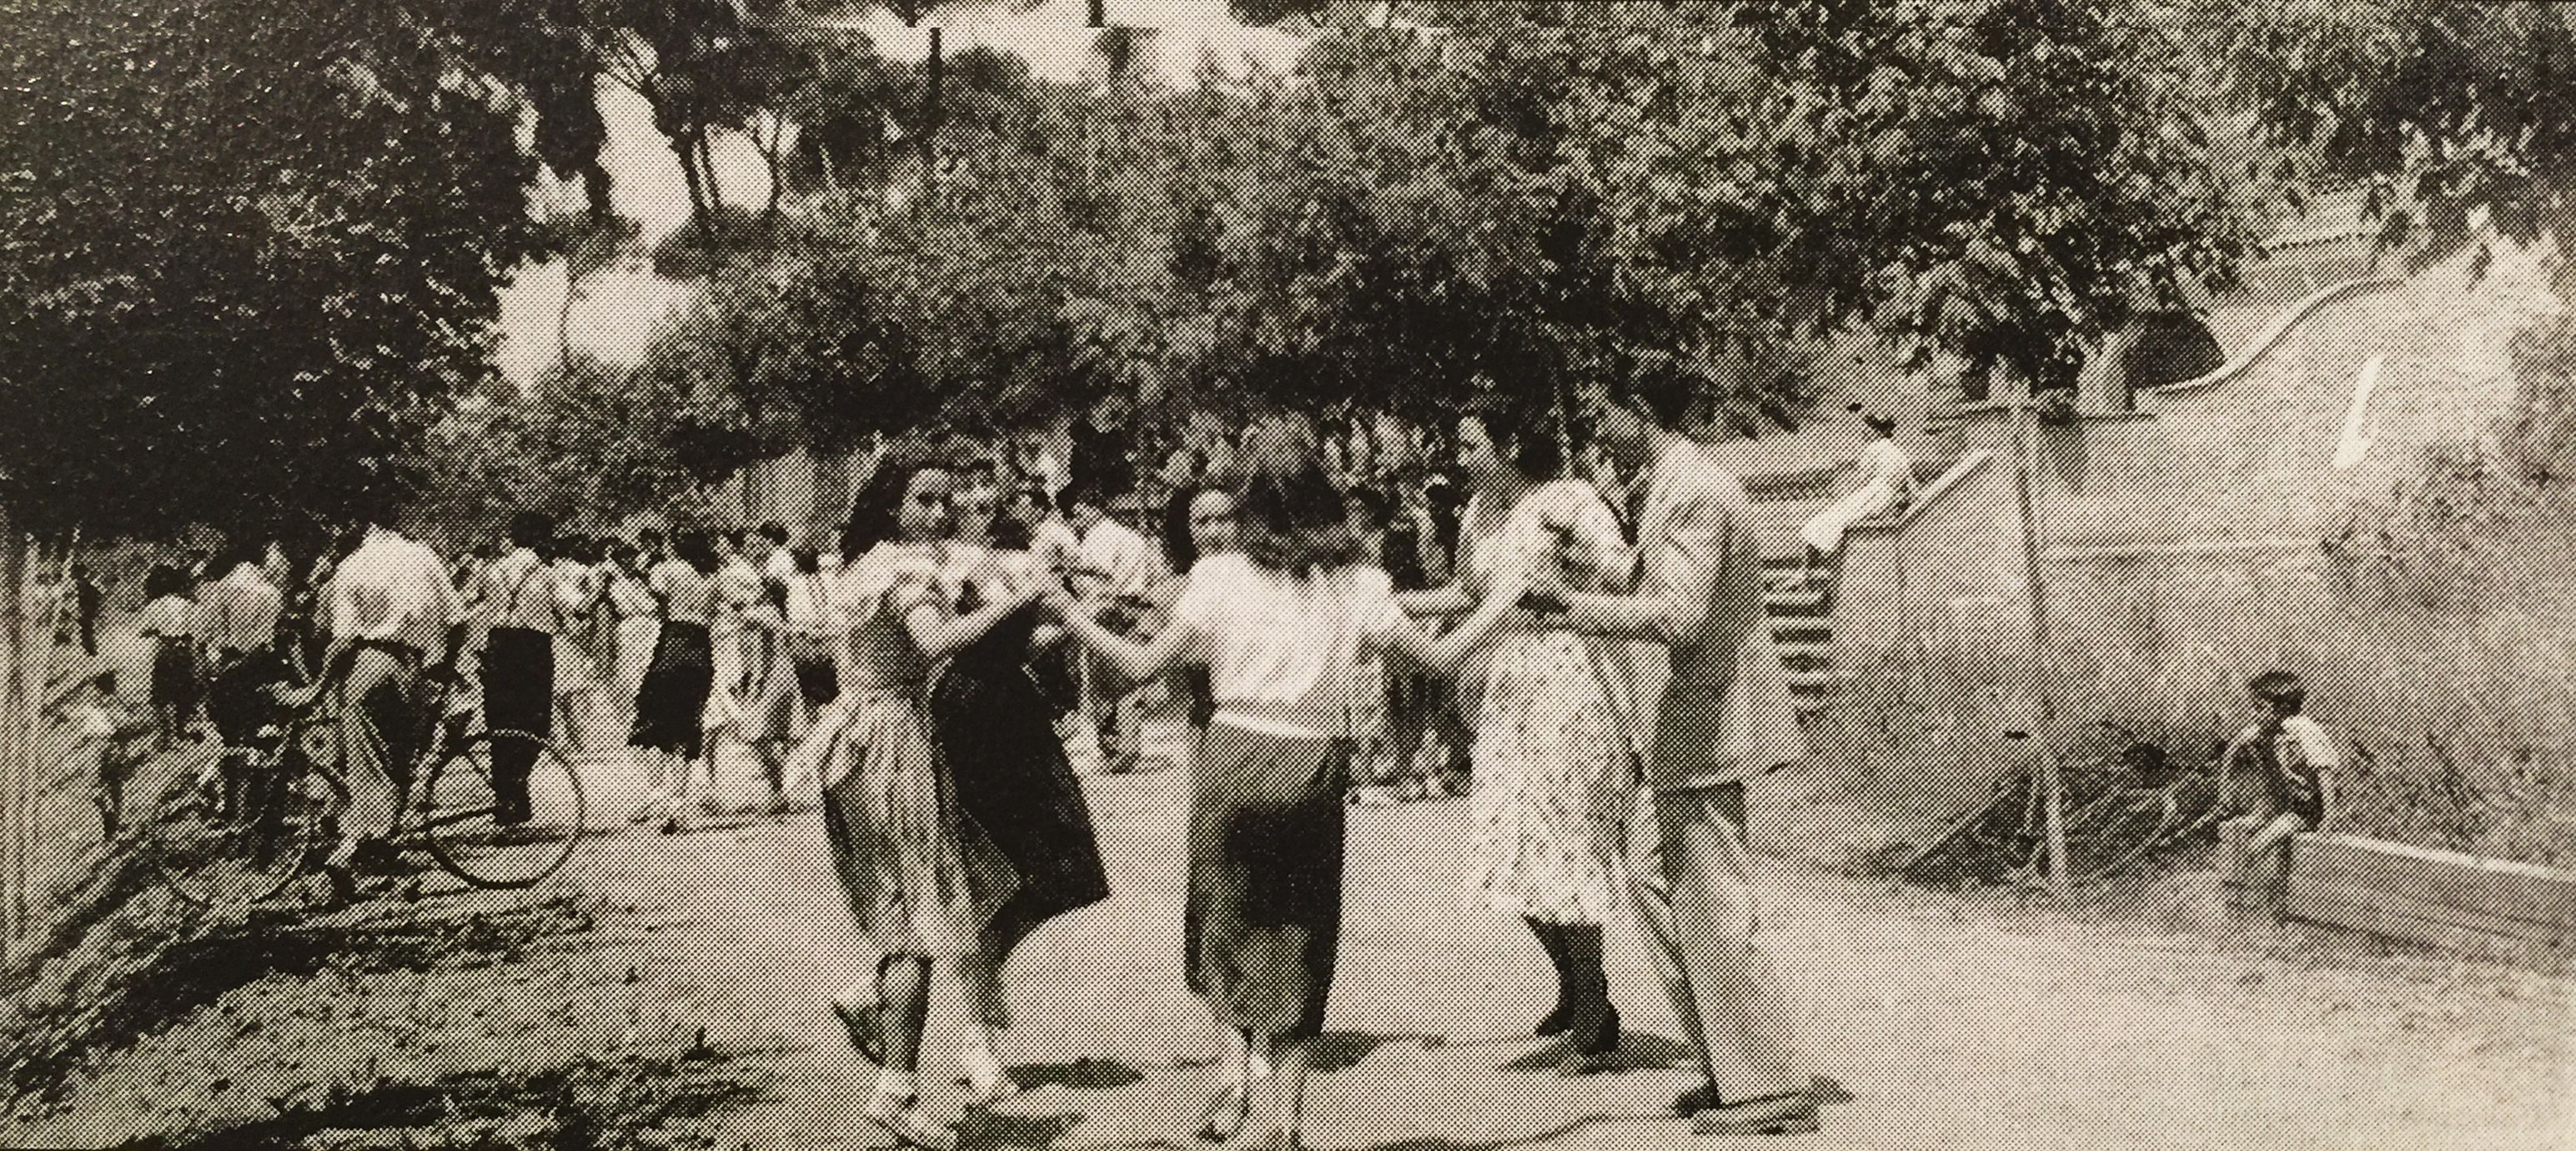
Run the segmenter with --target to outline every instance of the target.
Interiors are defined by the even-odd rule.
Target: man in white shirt
[[[452,661],[462,604],[447,567],[435,553],[385,524],[386,515],[371,524],[362,544],[337,566],[322,600],[333,642],[325,661],[324,689],[331,690],[343,715],[362,715],[374,725],[378,739],[345,739],[350,806],[341,823],[342,840],[324,864],[339,899],[355,896],[354,870],[385,872],[399,869],[399,857],[386,842],[430,728],[423,674],[435,661]]]
[[[252,748],[270,705],[259,689],[282,674],[275,654],[284,597],[258,565],[259,552],[245,545],[233,545],[216,554],[211,570],[227,573],[199,589],[201,636],[213,658],[206,709],[224,746],[212,768],[221,782],[219,812],[223,818],[233,818],[241,809],[251,783]]]
[[[792,586],[798,574],[794,559],[789,548],[790,534],[782,524],[772,521],[763,524],[754,535],[756,545],[763,554],[758,568],[764,580]]]
[[[566,589],[538,552],[552,542],[553,523],[541,513],[522,512],[512,518],[508,534],[512,551],[482,569],[474,597],[487,634],[480,662],[487,727],[551,740],[555,681],[554,637],[567,630]],[[531,741],[505,740],[494,744],[495,822],[506,827],[524,824],[529,818],[528,775],[539,746]]]
[[[229,548],[215,566],[219,568],[229,565],[229,572],[200,588],[199,599],[205,623],[204,642],[217,658],[218,673],[245,655],[268,647],[274,642],[283,608],[283,595],[257,563],[253,552]]]
[[[1090,483],[1067,492],[1068,521],[1078,539],[1072,570],[1074,590],[1083,595],[1142,599],[1165,574],[1158,548],[1139,533],[1105,514],[1106,494]],[[1137,749],[1123,745],[1121,735],[1134,733],[1137,696],[1151,684],[1113,700],[1105,685],[1111,678],[1096,657],[1084,658],[1082,703],[1084,712],[1095,724],[1106,771],[1117,773],[1133,768]]]

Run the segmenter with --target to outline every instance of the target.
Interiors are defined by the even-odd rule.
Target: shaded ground
[[[564,1116],[611,1115],[598,1146],[872,1146],[884,1142],[857,1114],[872,1070],[847,1049],[824,996],[868,968],[829,875],[817,817],[664,837],[619,826],[580,856],[553,889],[513,895],[451,893],[432,879],[419,900],[371,903],[316,924],[276,924],[278,962],[200,952],[192,967],[251,965],[239,975],[198,971],[138,1029],[0,1145],[352,1145],[343,1126],[419,1130],[429,1107],[458,1117],[429,1127],[510,1140],[563,1129]],[[2560,1148],[2576,1145],[2570,980],[2290,934],[2251,942],[2213,942],[2206,878],[2173,878],[2124,910],[2071,913],[1887,887],[1774,862],[1765,883],[1766,932],[1788,968],[1813,1066],[1852,1096],[1827,1112],[1827,1134],[1777,1145],[1890,1149],[1971,1147]],[[1463,906],[1458,881],[1464,802],[1354,811],[1345,953],[1310,1142],[1318,1148],[1703,1145],[1660,1109],[1684,1085],[1670,1019],[1632,932],[1614,933],[1611,979],[1632,1030],[1630,1070],[1576,1081],[1557,1078],[1548,1046],[1525,1035],[1551,991],[1543,960],[1520,926]],[[1185,779],[1169,772],[1092,781],[1117,898],[1048,926],[1011,970],[1017,1028],[1004,1054],[1037,1089],[970,1131],[970,1141],[999,1146],[1188,1147],[1214,1046],[1177,970]],[[632,806],[632,771],[613,761],[592,771],[609,819]],[[309,962],[292,941],[334,931],[332,949]],[[949,1048],[935,1038],[929,1080],[947,1079]]]

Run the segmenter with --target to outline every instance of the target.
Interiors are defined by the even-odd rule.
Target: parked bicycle
[[[353,753],[366,753],[387,766],[400,796],[390,845],[399,851],[423,851],[442,869],[478,889],[519,889],[539,884],[565,866],[585,832],[586,796],[579,776],[558,749],[542,737],[502,728],[462,733],[474,720],[470,713],[453,714],[463,681],[450,668],[423,672],[434,688],[434,706],[425,709],[423,750],[411,764],[395,764],[382,735],[361,709],[340,707],[333,692],[321,692],[261,733],[233,764],[171,780],[147,810],[150,852],[168,887],[185,901],[202,906],[243,906],[275,899],[319,867],[336,844],[351,799],[347,781]],[[516,747],[532,757],[528,775],[529,819],[502,823],[495,785],[495,753]]]

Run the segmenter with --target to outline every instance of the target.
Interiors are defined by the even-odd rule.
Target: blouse
[[[199,621],[197,607],[190,599],[175,595],[164,595],[148,604],[139,618],[138,629],[142,634],[168,640],[183,640],[192,638],[197,634]]]
[[[1183,657],[1208,668],[1216,722],[1290,738],[1326,738],[1349,735],[1383,683],[1365,667],[1365,658],[1383,649],[1402,622],[1388,575],[1379,568],[1357,565],[1301,578],[1261,569],[1237,553],[1205,557],[1195,566],[1166,626],[1181,629]]]
[[[682,561],[674,559],[657,564],[648,575],[648,586],[662,600],[665,620],[707,626],[715,617],[716,586],[714,580]]]

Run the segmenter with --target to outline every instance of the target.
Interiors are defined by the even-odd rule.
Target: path
[[[2544,1149],[2576,1146],[2576,980],[2299,944],[2277,959],[2206,943],[1825,876],[1775,862],[1764,886],[1770,944],[1787,961],[1814,1066],[1853,1096],[1826,1111],[1826,1136],[1757,1145],[1866,1149],[2156,1147]],[[327,972],[306,984],[249,988],[115,1061],[50,1124],[0,1133],[0,1143],[105,1143],[179,1123],[166,1100],[186,1099],[196,1122],[257,1105],[264,1066],[348,1069],[379,1055],[471,1068],[669,1041],[706,1027],[709,1045],[758,1078],[766,1097],[714,1120],[718,1147],[859,1146],[882,1142],[857,1116],[872,1071],[849,1051],[822,997],[866,966],[827,870],[819,819],[810,816],[666,838],[621,827],[576,861],[567,883],[607,904],[592,942],[485,970],[375,981]],[[1460,905],[1461,803],[1354,810],[1349,915],[1328,1043],[1336,1070],[1320,1079],[1310,1143],[1318,1148],[1711,1147],[1659,1111],[1689,1078],[1659,1064],[1674,1031],[1633,932],[1614,933],[1611,976],[1643,1068],[1576,1081],[1555,1077],[1544,1045],[1524,1033],[1550,993],[1542,958],[1518,925]],[[1161,772],[1091,782],[1117,898],[1048,926],[1013,964],[1012,1003],[1022,1023],[1004,1052],[1025,1078],[1052,1083],[1005,1105],[978,1133],[1001,1146],[1182,1147],[1206,1086],[1207,1026],[1176,971],[1185,777]],[[235,1013],[306,1000],[332,1023],[247,1039]],[[632,778],[602,770],[600,812],[623,813],[635,793]],[[246,1082],[215,1101],[194,1085],[219,1074]],[[948,1049],[934,1041],[931,1079],[945,1079]],[[480,1020],[480,1043],[454,1039],[467,1015]],[[498,909],[542,895],[476,896]]]

